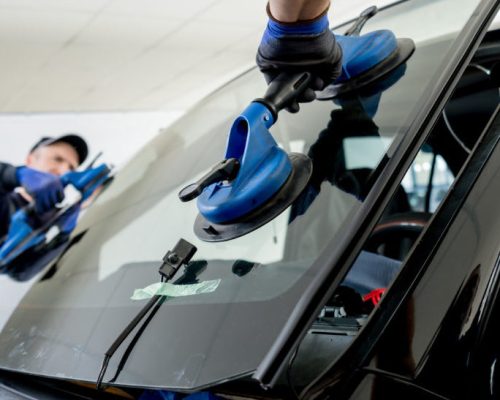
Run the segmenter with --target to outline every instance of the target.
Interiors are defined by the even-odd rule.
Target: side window
[[[483,53],[480,49],[474,60],[466,69],[448,103],[443,110],[426,143],[422,146],[403,179],[398,190],[365,246],[366,251],[375,253],[401,262],[408,254],[415,241],[446,196],[457,175],[469,156],[500,101],[498,77],[499,63],[491,59],[491,54],[484,58]],[[489,46],[488,36],[483,46]]]
[[[465,161],[466,156],[470,154],[479,134],[483,131],[499,101],[498,76],[498,63],[489,59],[481,59],[481,50],[475,61],[468,66],[451,99],[443,111],[440,119],[428,143],[422,147],[402,182],[403,187],[407,194],[412,211],[433,213],[442,201],[453,181],[456,174]]]
[[[420,150],[402,182],[402,186],[408,197],[409,205],[412,211],[419,212],[429,212],[433,213],[441,202],[446,194],[454,179],[454,176],[445,160],[441,155],[434,153],[432,148],[427,146]]]
[[[482,52],[481,47],[472,63],[467,68],[424,145],[420,149],[401,182],[393,197],[353,265],[322,315],[323,320],[332,318],[342,325],[342,318],[353,316],[359,322],[359,316],[367,316],[398,274],[402,264],[426,226],[447,195],[454,182],[499,104],[498,63],[500,52],[493,61],[491,54]],[[366,136],[367,137],[345,138],[343,148],[346,171],[363,169],[370,170],[375,166],[367,164],[366,160],[376,159],[377,154],[385,152],[383,139]],[[375,156],[359,160],[352,156],[355,152],[350,150],[354,146],[365,146],[364,155],[372,154]],[[487,37],[484,46],[489,46]],[[360,296],[364,301],[359,302]]]

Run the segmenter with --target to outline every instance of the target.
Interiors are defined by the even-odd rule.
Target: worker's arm
[[[269,0],[269,10],[271,15],[277,20],[283,22],[295,22],[300,20],[305,21],[314,19],[323,13],[329,6],[329,0]]]
[[[342,66],[342,51],[329,27],[327,14],[329,2],[324,0],[271,0],[267,8],[269,20],[257,52],[256,61],[268,84],[282,72],[309,72],[312,76],[310,86],[297,100],[301,102],[313,101],[315,97],[314,91],[322,89],[331,83],[340,75]],[[287,108],[292,112],[299,111],[298,103]]]
[[[12,203],[10,197],[12,192],[18,185],[16,174],[16,168],[13,166],[7,163],[0,162],[0,245],[2,240],[7,233],[10,222],[10,218],[13,211]]]

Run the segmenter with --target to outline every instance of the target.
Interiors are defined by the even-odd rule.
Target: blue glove
[[[268,14],[270,18],[257,52],[256,61],[259,68],[264,75],[268,83],[282,72],[310,72],[313,76],[310,87],[298,98],[298,102],[307,102],[315,99],[314,90],[320,90],[330,84],[341,74],[342,66],[342,51],[329,27],[326,11],[321,15],[313,20],[305,21],[299,21],[295,23],[282,23],[274,19],[270,14],[268,5]],[[294,104],[287,109],[293,113],[299,110],[298,104]]]
[[[51,209],[59,202],[63,200],[64,196],[64,191],[63,186],[59,177],[53,174],[43,172],[27,167],[19,167],[16,171],[16,177],[20,185],[24,187],[27,191],[35,200],[35,208],[37,213],[41,214]]]

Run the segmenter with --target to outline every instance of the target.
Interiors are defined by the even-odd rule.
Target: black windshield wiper
[[[96,384],[96,390],[102,389],[102,382],[111,358],[119,347],[132,331],[147,314],[152,309],[153,309],[128,346],[124,353],[114,376],[109,382],[110,383],[116,380],[128,357],[141,335],[164,301],[166,296],[156,294],[149,301],[119,335],[105,353],[103,362],[98,377]],[[159,269],[161,277],[161,282],[164,283],[171,279],[182,265],[187,265],[197,250],[195,246],[183,239],[180,239],[174,248],[167,252]]]

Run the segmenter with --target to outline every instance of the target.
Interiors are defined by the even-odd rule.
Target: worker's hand
[[[268,8],[269,21],[259,46],[256,58],[257,64],[269,84],[280,72],[310,72],[313,77],[310,88],[305,91],[297,100],[301,102],[307,102],[315,99],[314,90],[320,90],[330,84],[340,75],[342,66],[342,50],[336,42],[334,34],[329,30],[326,12],[313,20],[290,23],[282,23],[274,19],[271,15]],[[297,103],[287,109],[292,112],[297,112],[299,108]]]
[[[50,210],[51,209],[64,198],[64,190],[60,178],[56,175],[39,171],[28,167],[19,167],[16,171],[16,175],[19,185],[25,188],[28,193],[34,200],[37,213],[41,214]]]

